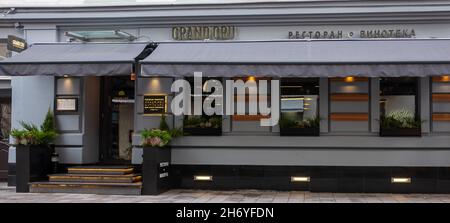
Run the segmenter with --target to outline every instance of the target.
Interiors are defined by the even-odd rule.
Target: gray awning
[[[419,76],[442,75],[450,73],[450,39],[384,39],[382,40],[318,40],[286,41],[251,41],[229,42],[176,42],[160,43],[154,52],[142,61],[142,76],[193,76],[194,72],[202,72],[204,76],[221,76],[225,77],[253,75],[258,76],[293,77],[323,77],[364,76],[372,77],[381,76]]]
[[[142,52],[147,45],[146,43],[38,43],[32,45],[30,48],[17,55],[0,62],[0,75],[18,76],[37,75],[45,75],[60,76],[64,75],[79,76],[99,76],[130,75],[136,57]]]

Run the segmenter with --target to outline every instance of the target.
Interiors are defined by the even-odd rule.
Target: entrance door
[[[101,162],[105,164],[126,164],[131,163],[131,154],[132,144],[131,142],[134,124],[134,86],[135,82],[128,77],[102,77],[101,86],[101,106],[100,110],[101,120],[100,127],[100,146]]]

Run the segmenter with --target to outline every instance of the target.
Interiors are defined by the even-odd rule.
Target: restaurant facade
[[[421,1],[304,1],[302,2],[150,5],[145,6],[46,8],[16,8],[0,17],[0,40],[14,36],[26,41],[29,48],[0,63],[0,75],[11,76],[12,96],[11,128],[20,128],[20,120],[40,124],[49,108],[54,111],[59,134],[55,146],[61,166],[122,165],[141,166],[143,157],[141,130],[159,128],[162,119],[172,128],[182,128],[185,135],[172,140],[169,171],[170,188],[306,190],[336,192],[410,192],[450,193],[450,53],[450,2]],[[246,103],[253,94],[250,90],[233,95],[234,89],[224,83],[231,81],[255,82],[257,87],[262,79],[268,81],[269,95],[257,99],[270,105],[279,104],[279,122],[273,126],[261,126],[259,121],[267,115],[250,115],[247,110],[242,114],[209,116],[202,113],[193,116],[173,114],[171,103],[177,95],[172,84],[181,79],[192,85],[192,94],[187,99],[193,101],[198,96],[203,104],[210,94],[203,89],[196,95],[194,75],[200,73],[203,77],[200,88],[204,88],[205,81],[212,80],[223,84],[222,102]],[[16,165],[15,146],[10,146],[8,160],[10,185],[15,185]],[[272,86],[279,89],[279,94],[270,95]],[[245,99],[238,101],[239,94]]]

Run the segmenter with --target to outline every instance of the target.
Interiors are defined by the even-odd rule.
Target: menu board
[[[144,114],[163,114],[167,113],[167,95],[163,95],[159,94],[160,95],[155,95],[147,94],[149,95],[144,95]]]
[[[57,98],[56,101],[56,111],[63,111],[61,112],[68,111],[74,111],[74,112],[78,110],[77,102],[77,98]]]

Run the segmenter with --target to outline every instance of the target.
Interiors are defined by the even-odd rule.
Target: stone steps
[[[49,181],[52,182],[88,182],[111,183],[128,183],[141,182],[142,178],[141,176],[136,174],[114,175],[110,175],[90,174],[52,174],[54,175],[49,175]]]
[[[30,183],[30,192],[35,193],[69,193],[92,194],[117,195],[140,195],[142,190],[142,176],[134,173],[134,168],[129,166],[77,166],[68,168],[68,173],[60,174],[53,174],[49,175],[49,181],[45,182],[36,182]]]
[[[61,182],[34,182],[30,184],[30,193],[66,193],[89,194],[112,195],[141,195],[142,186],[142,182],[128,183],[100,183],[68,182],[65,183]]]

